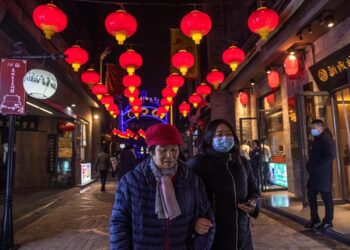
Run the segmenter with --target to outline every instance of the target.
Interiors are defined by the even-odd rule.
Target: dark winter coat
[[[155,211],[156,180],[155,179],[149,165],[150,157],[141,163],[133,170],[126,174],[119,183],[110,222],[110,239],[111,249],[156,250],[185,250],[190,249],[209,250],[214,239],[215,227],[211,228],[208,234],[202,236],[194,233],[194,223],[198,217],[204,217],[209,219],[214,222],[214,216],[207,198],[204,185],[198,176],[191,171],[185,164],[178,161],[178,169],[174,185],[177,200],[181,211],[181,215],[171,220],[165,219],[159,219]]]
[[[327,129],[318,136],[315,136],[310,153],[309,161],[307,163],[307,170],[309,174],[309,180],[308,178],[307,188],[310,190],[322,192],[332,192],[332,179],[333,177],[332,162],[335,157],[335,147],[332,136],[331,132]]]
[[[95,163],[95,167],[96,171],[108,171],[111,167],[110,155],[108,153],[104,152],[100,152],[97,156]]]
[[[252,169],[255,177],[258,178],[259,174],[259,173],[262,169],[262,161],[261,150],[260,148],[256,148],[252,150],[249,155],[250,156],[250,160],[249,162]]]
[[[120,171],[118,175],[119,176],[119,180],[123,176],[128,172],[132,170],[137,164],[137,160],[134,154],[131,150],[127,149],[125,149],[120,152],[119,172]]]
[[[227,250],[240,249],[248,250],[253,249],[253,245],[251,237],[249,215],[237,208],[237,204],[246,202],[252,198],[257,198],[261,195],[257,185],[256,180],[247,160],[236,152],[234,155],[226,153],[218,153],[209,148],[205,148],[202,153],[191,159],[187,162],[202,179],[206,187],[208,196],[215,214],[216,226],[216,233],[212,249],[219,250]],[[259,210],[259,205],[252,216],[257,217]]]

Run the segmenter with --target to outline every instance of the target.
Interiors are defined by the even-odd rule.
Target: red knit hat
[[[175,126],[167,124],[155,124],[157,125],[150,126],[146,131],[146,138],[145,138],[147,146],[160,145],[182,145],[182,141],[181,136],[179,132]]]

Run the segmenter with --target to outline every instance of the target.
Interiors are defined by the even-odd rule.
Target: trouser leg
[[[105,190],[105,187],[106,179],[108,171],[104,170],[100,170],[101,182],[101,190]]]
[[[331,224],[333,219],[334,209],[334,205],[333,201],[332,194],[331,192],[321,192],[321,196],[323,201],[325,205],[325,216],[323,220],[324,223]]]
[[[308,200],[310,208],[310,212],[311,220],[316,221],[320,221],[318,213],[317,197],[318,191],[308,190],[307,194],[308,198]]]

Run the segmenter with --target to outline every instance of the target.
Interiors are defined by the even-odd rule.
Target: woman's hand
[[[243,211],[249,214],[254,212],[255,208],[256,208],[257,202],[255,199],[250,199],[252,200],[249,200],[245,203],[238,203],[238,208],[239,208]]]
[[[213,226],[211,221],[206,218],[198,218],[195,223],[195,229],[194,227],[195,232],[201,235],[208,233],[209,229]]]

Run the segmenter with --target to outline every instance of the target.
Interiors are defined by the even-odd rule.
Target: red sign
[[[10,114],[25,115],[25,104],[26,106],[25,97],[25,91],[23,85],[23,79],[26,72],[27,64],[27,60],[9,59],[1,59],[0,87],[0,114]]]

